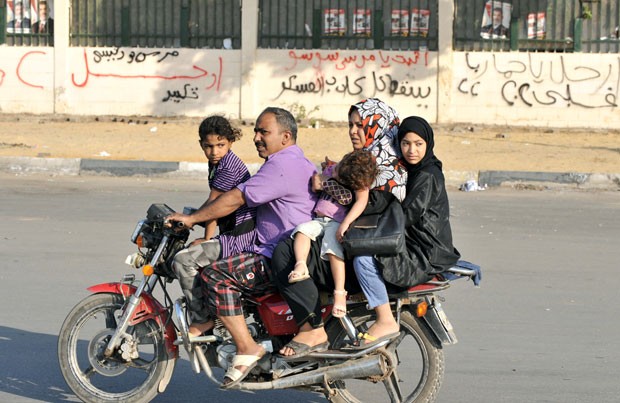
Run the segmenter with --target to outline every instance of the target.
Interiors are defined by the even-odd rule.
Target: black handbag
[[[399,201],[395,197],[386,208],[379,212],[375,211],[370,214],[363,214],[351,224],[344,236],[342,244],[343,248],[349,257],[364,255],[394,255],[405,252],[405,236],[404,232],[405,218],[403,210]]]

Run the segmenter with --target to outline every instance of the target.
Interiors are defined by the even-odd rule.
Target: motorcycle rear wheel
[[[414,317],[408,311],[403,311],[401,315],[401,336],[386,348],[394,353],[390,356],[395,358],[396,366],[391,374],[385,380],[354,380],[338,381],[331,385],[336,394],[329,399],[337,403],[355,403],[367,401],[377,402],[435,402],[443,378],[444,368],[444,360],[443,351],[437,342],[428,338]],[[343,346],[349,339],[339,322],[332,322],[327,330],[333,349],[337,349]],[[361,330],[367,330],[375,319],[374,312],[368,311],[364,308],[360,308],[350,314],[355,326]],[[379,382],[383,385],[384,389],[379,397]]]
[[[146,402],[151,400],[157,395],[160,382],[165,376],[167,365],[174,365],[174,359],[169,359],[165,349],[163,331],[154,320],[147,320],[127,329],[127,333],[135,338],[139,358],[128,361],[120,356],[121,351],[115,352],[109,359],[102,356],[107,342],[117,326],[117,320],[124,303],[123,297],[117,294],[102,293],[91,295],[76,305],[66,318],[60,331],[58,343],[58,357],[62,374],[72,391],[83,401],[100,403],[115,402]]]

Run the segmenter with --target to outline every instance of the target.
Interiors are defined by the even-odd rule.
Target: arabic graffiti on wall
[[[301,97],[314,97],[303,102],[323,102],[315,97],[330,99],[340,103],[344,97],[353,101],[361,97],[379,97],[387,99],[417,102],[417,106],[427,107],[433,103],[432,95],[435,90],[433,71],[429,65],[429,52],[407,51],[402,52],[384,51],[310,51],[290,50],[287,57],[283,60],[273,76],[277,81],[277,92],[272,100],[286,101],[287,99],[296,101]]]
[[[40,74],[36,67],[42,63],[45,64],[48,56],[47,52],[38,50],[24,52],[18,56],[14,69],[12,66],[3,68],[3,66],[0,66],[0,87],[2,87],[5,81],[5,77],[14,73],[16,78],[19,83],[27,87],[44,90],[44,85],[39,78]],[[8,58],[6,59],[10,60],[13,58]]]
[[[305,82],[294,73],[281,82],[281,90],[276,99],[280,98],[285,92],[291,92],[299,94],[304,94],[313,93],[322,96],[333,94],[338,94],[354,96],[365,95],[363,96],[374,97],[383,94],[389,95],[390,97],[399,96],[424,99],[429,97],[431,90],[430,86],[419,86],[414,84],[414,80],[409,81],[408,79],[398,80],[393,78],[391,73],[379,74],[373,71],[369,76],[364,74],[339,76],[333,75],[326,77],[320,74],[314,79]]]
[[[136,80],[152,80],[157,86],[164,82],[169,82],[173,84],[161,85],[162,95],[161,102],[170,102],[179,103],[183,101],[198,101],[202,92],[207,91],[219,92],[221,88],[222,75],[224,68],[222,56],[216,58],[215,66],[206,67],[194,64],[189,68],[177,59],[182,56],[181,51],[155,51],[145,52],[128,49],[114,48],[112,49],[96,49],[89,52],[83,48],[82,66],[75,68],[71,75],[71,81],[74,86],[80,88],[87,87],[91,79]],[[175,83],[182,81],[180,85]]]
[[[145,52],[136,50],[116,48],[110,49],[94,49],[90,54],[82,48],[82,55],[83,65],[75,67],[71,75],[71,83],[78,88],[86,88],[92,78],[122,80],[141,80],[150,79],[154,81],[172,82],[173,88],[162,89],[161,101],[177,103],[187,100],[198,100],[201,89],[208,91],[219,91],[221,87],[221,79],[223,68],[223,61],[221,57],[217,58],[216,67],[209,70],[201,66],[193,65],[188,73],[182,73],[184,66],[173,65],[169,70],[171,74],[158,73],[156,69],[151,69],[152,74],[148,74],[141,66],[139,71],[123,69],[122,64],[142,64],[150,62],[157,64],[171,62],[180,56],[179,51],[153,51]],[[19,84],[28,87],[43,90],[47,87],[51,89],[52,82],[46,83],[40,79],[41,73],[38,65],[52,65],[44,59],[49,56],[47,52],[42,50],[29,50],[19,54],[18,58],[6,58],[16,60],[16,65],[0,66],[0,88],[4,85],[6,77],[13,74]],[[179,84],[174,84],[178,81],[186,81]],[[200,85],[195,83],[200,80]]]
[[[474,99],[482,99],[486,102],[496,102],[500,100],[509,107],[543,107],[554,106],[569,107],[573,105],[582,108],[613,108],[618,107],[620,87],[620,56],[609,62],[589,65],[579,59],[564,55],[538,55],[530,53],[518,56],[477,53],[465,53],[463,64],[466,68],[461,76],[456,75],[458,92]],[[460,61],[455,58],[456,64]]]
[[[125,60],[129,64],[134,62],[139,63],[146,61],[149,58],[155,58],[157,63],[160,63],[170,56],[175,57],[179,57],[179,52],[175,50],[166,52],[158,51],[146,52],[131,50],[126,51],[117,47],[112,49],[93,50],[93,62],[98,63],[104,61],[108,62],[113,61],[120,61]]]
[[[333,66],[336,70],[357,69],[367,67],[389,68],[399,66],[409,66],[421,64],[428,67],[428,52],[410,51],[412,52],[384,52],[380,50],[361,53],[357,53],[334,51],[298,51],[292,50],[287,54],[291,63],[285,69],[291,70],[299,66],[303,67],[306,65],[316,68],[320,68],[324,66]]]
[[[186,83],[181,90],[167,90],[167,95],[161,100],[164,102],[173,101],[174,103],[178,103],[186,99],[192,99],[196,100],[200,98],[198,94],[199,88],[190,84],[191,83]]]

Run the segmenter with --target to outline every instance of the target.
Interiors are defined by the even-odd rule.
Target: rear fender
[[[429,336],[433,338],[440,346],[456,344],[458,340],[457,339],[454,330],[445,313],[439,301],[433,296],[424,297],[428,305],[427,313],[421,317],[417,317],[414,310],[411,310],[411,313],[427,334]]]
[[[165,328],[164,335],[166,347],[169,357],[176,359],[178,356],[178,346],[173,345],[176,338],[176,331],[172,320],[169,320],[169,313],[153,296],[147,293],[142,293],[139,304],[130,320],[130,325],[135,325],[144,321],[151,319],[155,320],[161,328]],[[93,293],[110,293],[122,295],[125,299],[136,293],[137,288],[132,285],[115,282],[113,283],[103,283],[89,287],[88,290]]]

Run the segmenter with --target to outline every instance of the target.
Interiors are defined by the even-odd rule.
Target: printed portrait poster
[[[8,0],[6,9],[7,23],[7,33],[23,34],[30,33],[44,33],[53,34],[53,20],[54,0]]]
[[[416,37],[428,37],[428,33],[429,29],[431,12],[427,9],[419,9],[415,8],[412,10],[411,27],[410,35]]]
[[[391,35],[398,35],[407,36],[409,33],[409,11],[402,9],[393,9],[391,16]]]
[[[330,35],[344,35],[346,31],[345,9],[324,9],[324,22],[325,24],[324,33]]]
[[[509,38],[509,31],[512,7],[513,6],[509,3],[491,0],[486,2],[483,13],[482,24],[480,33],[482,38],[486,39]]]
[[[546,17],[545,12],[540,12],[536,13],[532,13],[528,14],[527,25],[528,29],[527,30],[528,35],[528,39],[545,39],[546,29]]]
[[[29,33],[31,32],[32,20],[33,15],[36,14],[36,7],[31,7],[36,5],[35,0],[31,6],[31,0],[7,0],[6,7],[6,13],[7,23],[6,28],[8,33],[14,33],[18,34]]]
[[[355,9],[353,15],[353,35],[359,35],[370,36],[371,32],[371,9]]]

